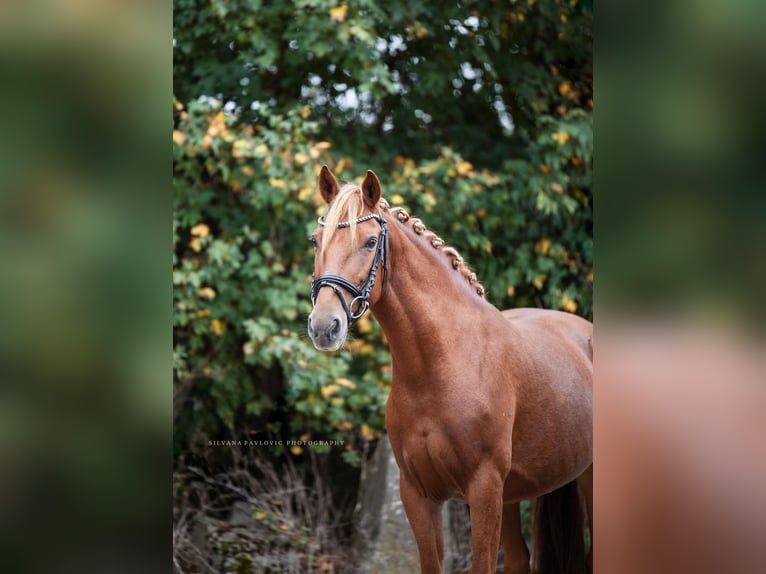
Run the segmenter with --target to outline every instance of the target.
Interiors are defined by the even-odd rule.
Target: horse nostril
[[[312,324],[312,320],[310,316],[308,319],[308,323],[307,328],[308,326],[308,331],[309,335],[313,338],[315,334],[314,331]]]
[[[338,318],[334,318],[329,324],[325,331],[327,336],[330,341],[334,341],[339,334],[340,330],[340,321]]]

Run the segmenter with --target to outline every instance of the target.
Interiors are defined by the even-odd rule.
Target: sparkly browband
[[[358,224],[371,219],[378,219],[380,222],[382,219],[379,214],[373,213],[368,214],[368,215],[357,218],[354,222]],[[342,228],[350,227],[352,223],[349,221],[344,222],[338,222],[335,227]],[[317,221],[319,225],[324,226],[326,225],[323,216],[320,216]]]

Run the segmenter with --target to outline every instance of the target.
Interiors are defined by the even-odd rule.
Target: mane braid
[[[382,198],[379,205],[382,210],[388,212],[401,222],[406,224],[410,224],[414,232],[425,240],[435,249],[439,250],[450,259],[451,266],[459,272],[481,298],[486,298],[486,292],[484,286],[479,282],[475,273],[468,266],[454,247],[446,246],[444,240],[432,231],[428,230],[420,218],[412,217],[401,207],[395,207],[391,208],[388,202]]]

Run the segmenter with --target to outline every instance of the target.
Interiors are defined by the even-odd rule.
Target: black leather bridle
[[[368,276],[362,285],[358,287],[341,276],[333,274],[325,274],[316,279],[312,272],[311,293],[312,306],[316,304],[316,299],[321,288],[327,286],[331,287],[339,299],[346,313],[349,327],[355,321],[360,318],[369,307],[369,298],[375,283],[378,268],[382,262],[383,270],[383,286],[385,286],[388,270],[388,226],[382,216],[376,213],[372,213],[354,220],[356,224],[373,219],[377,220],[381,226],[381,232],[378,239],[374,258]],[[351,303],[347,303],[339,288],[343,288],[353,295]],[[336,224],[338,228],[350,227],[351,223],[347,221]],[[319,225],[325,226],[324,218],[320,217],[318,221]]]

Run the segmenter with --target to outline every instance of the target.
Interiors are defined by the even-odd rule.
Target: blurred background
[[[172,13],[170,3],[68,1],[4,2],[0,10],[0,365],[0,569],[6,572],[149,572],[159,559],[166,572],[170,561],[172,390],[168,383],[171,366],[170,218],[171,122]]]
[[[436,8],[425,3],[229,2],[122,3],[96,0],[51,0],[40,3],[6,2],[0,12],[0,263],[0,358],[0,516],[3,572],[163,571],[233,571],[239,556],[256,553],[239,538],[238,519],[259,535],[248,543],[282,558],[297,547],[321,571],[354,571],[349,531],[380,441],[388,379],[386,351],[374,320],[360,324],[348,349],[333,357],[315,355],[303,334],[311,260],[305,235],[321,208],[315,199],[315,171],[326,162],[342,180],[357,180],[370,168],[380,176],[388,200],[406,206],[460,251],[482,280],[494,305],[545,305],[596,318],[596,513],[603,543],[596,545],[596,572],[761,572],[764,561],[764,372],[762,279],[766,271],[763,178],[764,9],[757,2],[696,0],[600,5],[593,34],[593,5],[580,2],[453,2]],[[304,498],[283,511],[288,498],[254,496],[258,492],[283,492],[299,484]],[[595,314],[592,293],[594,199],[598,266]],[[302,441],[289,447],[252,446],[264,437]],[[203,553],[209,532],[192,526],[201,515],[218,535]],[[598,88],[598,121],[593,124],[593,67]],[[595,124],[599,167],[592,172]]]

